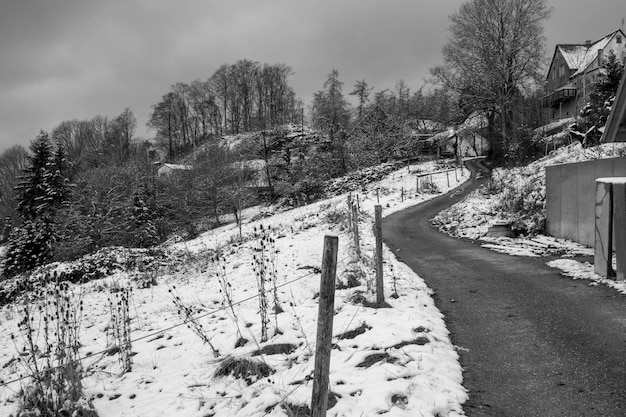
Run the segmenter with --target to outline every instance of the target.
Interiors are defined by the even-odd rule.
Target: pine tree
[[[154,245],[158,240],[158,234],[157,229],[151,217],[149,209],[139,194],[140,193],[135,193],[133,197],[133,203],[131,217],[131,223],[129,227],[129,231],[132,236],[131,241],[135,247],[148,247]]]
[[[64,174],[66,170],[65,152],[62,146],[58,146],[55,152],[46,132],[41,131],[30,147],[32,154],[29,158],[29,166],[25,170],[21,181],[17,188],[19,199],[17,210],[22,219],[22,225],[12,231],[9,237],[4,274],[10,276],[27,271],[48,261],[52,258],[55,239],[54,226],[55,217],[59,207],[67,201],[69,191]]]
[[[593,146],[598,144],[601,138],[602,134],[600,130],[606,124],[622,75],[624,68],[624,63],[611,50],[607,56],[605,67],[606,72],[594,86],[589,102],[584,106],[580,113],[580,117],[577,123],[577,130],[584,135],[583,145],[588,146]]]
[[[31,144],[30,148],[32,155],[28,157],[30,164],[17,188],[19,199],[17,210],[24,221],[32,220],[46,215],[49,208],[49,203],[52,197],[48,195],[50,178],[49,165],[52,155],[52,147],[47,133],[41,131],[37,137]]]

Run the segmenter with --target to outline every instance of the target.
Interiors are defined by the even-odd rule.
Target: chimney
[[[586,46],[590,46],[592,42],[591,40],[586,40],[585,43]]]

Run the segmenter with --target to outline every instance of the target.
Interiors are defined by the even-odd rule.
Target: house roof
[[[619,29],[592,43],[578,44],[557,44],[555,48],[555,52],[546,77],[549,77],[555,58],[558,52],[560,52],[570,70],[575,70],[573,76],[583,73],[593,62],[597,56],[599,51],[605,48],[610,41],[618,34],[625,36],[622,30]]]

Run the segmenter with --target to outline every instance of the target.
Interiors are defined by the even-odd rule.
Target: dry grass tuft
[[[382,352],[380,353],[375,353],[368,356],[360,363],[355,366],[357,367],[368,368],[375,364],[379,362],[390,363],[394,363],[398,361],[398,358],[395,357],[386,352]]]
[[[251,356],[266,355],[289,354],[293,352],[297,349],[297,345],[288,343],[283,343],[281,344],[277,344],[267,345],[258,350],[254,351]]]
[[[365,333],[366,331],[371,329],[372,327],[363,322],[360,326],[352,330],[348,331],[347,331],[336,336],[339,340],[349,339],[353,339],[359,335]]]
[[[428,343],[430,343],[430,341],[427,337],[421,336],[409,341],[403,341],[396,344],[392,346],[393,348],[398,349],[399,349],[405,346],[412,345],[418,345],[422,346]]]
[[[224,377],[230,375],[234,376],[236,378],[244,379],[248,385],[250,385],[261,379],[271,375],[276,371],[264,362],[255,361],[245,358],[236,358],[229,356],[224,359],[218,368],[215,373],[215,377]]]

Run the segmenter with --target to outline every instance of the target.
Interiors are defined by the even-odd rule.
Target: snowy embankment
[[[450,342],[448,331],[425,283],[385,247],[385,295],[389,308],[372,308],[374,238],[372,229],[375,204],[381,203],[384,216],[433,197],[468,179],[469,175],[437,174],[432,178],[439,193],[415,193],[415,177],[404,168],[352,194],[360,203],[361,260],[356,259],[354,242],[347,228],[347,194],[288,211],[249,211],[243,226],[243,242],[239,243],[239,230],[233,224],[212,230],[191,241],[168,244],[166,261],[149,262],[154,268],[117,271],[113,275],[73,287],[86,306],[82,316],[80,339],[85,375],[83,382],[85,396],[92,402],[100,417],[135,416],[305,416],[311,398],[323,238],[326,234],[339,235],[337,280],[341,289],[336,290],[330,377],[329,416],[460,416],[467,396],[455,347]],[[14,344],[7,335],[19,335],[17,324],[21,319],[20,304],[5,305],[0,316],[0,380],[13,382],[0,388],[0,416],[17,412],[16,394],[30,379],[19,379],[26,372],[17,359],[21,341]],[[130,305],[132,352],[132,370],[122,374],[118,356],[111,349],[111,309],[108,298],[129,284],[133,288]],[[283,312],[269,311],[268,341],[263,343],[254,255],[260,256],[260,230],[270,238],[263,250],[269,255],[276,272],[276,291],[267,292],[272,305],[276,300]],[[173,297],[191,311],[210,346],[183,324]],[[226,369],[227,376],[217,375],[231,359],[248,359],[265,371],[255,376],[252,369]],[[430,163],[411,167],[425,171],[438,169]],[[237,343],[241,337],[248,340],[243,345]],[[68,267],[62,264],[54,266],[60,270]]]
[[[516,238],[487,236],[489,227],[498,224],[515,224],[532,229],[545,218],[545,166],[621,156],[626,155],[626,144],[620,143],[606,144],[590,148],[583,148],[578,142],[552,152],[547,156],[524,167],[509,169],[498,169],[492,175],[492,183],[478,189],[457,204],[442,212],[432,220],[443,231],[457,237],[479,240],[483,246],[499,252],[520,256],[558,256],[562,258],[548,262],[548,265],[562,270],[563,274],[576,279],[585,279],[593,281],[590,285],[605,284],[626,295],[626,281],[619,282],[605,279],[594,273],[593,265],[588,262],[580,262],[572,258],[579,256],[593,256],[593,248],[589,248],[574,242],[543,235]],[[507,204],[512,195],[512,189],[521,197],[517,205],[528,214],[507,214],[502,210]],[[503,183],[509,187],[502,187]]]

